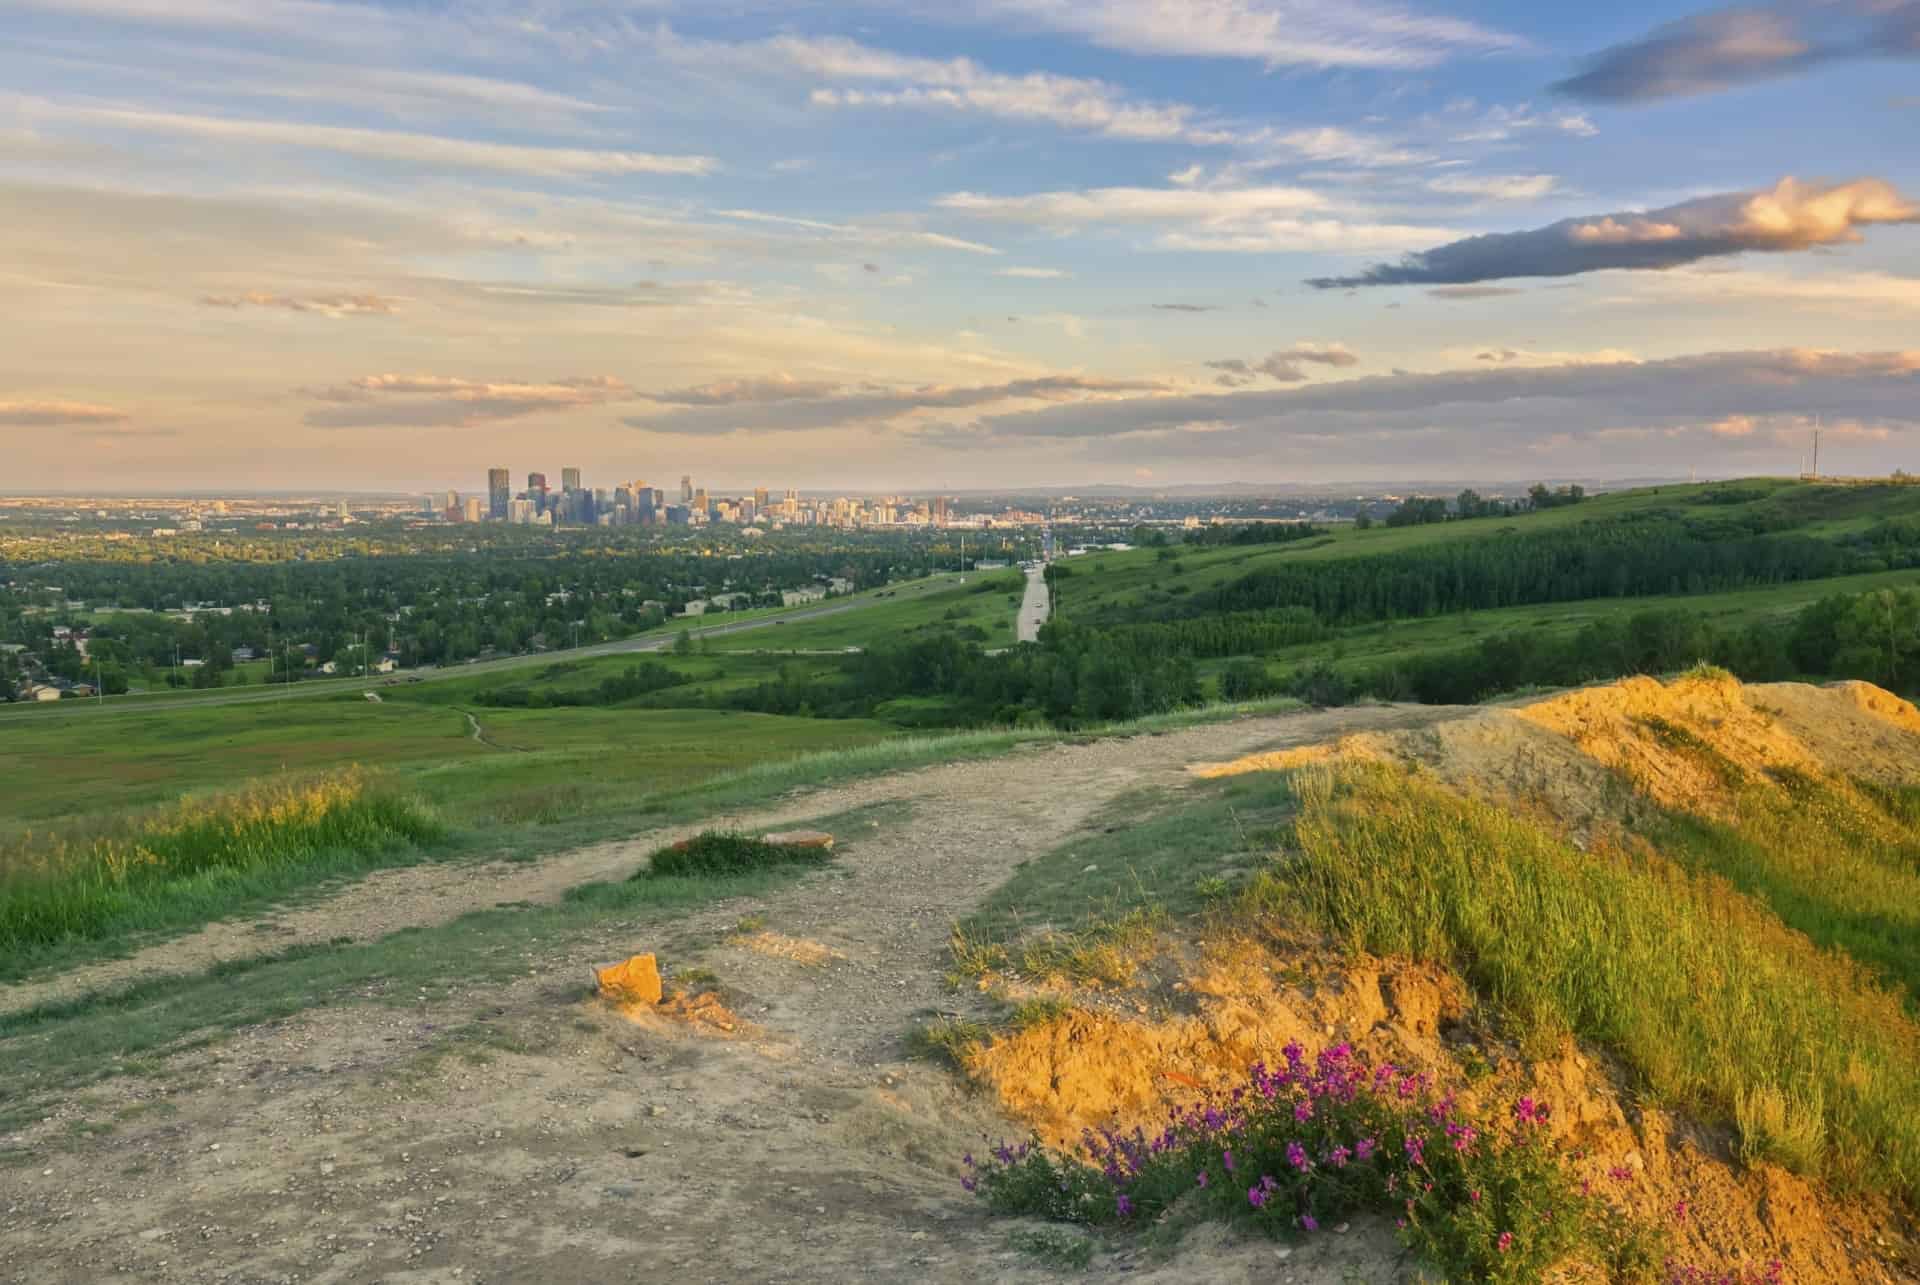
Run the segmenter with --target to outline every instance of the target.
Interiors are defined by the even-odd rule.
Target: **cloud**
[[[276,309],[306,313],[315,313],[335,318],[350,316],[389,316],[397,313],[396,300],[373,294],[304,296],[277,295],[263,292],[249,292],[239,295],[203,295],[199,301],[202,305],[235,310],[252,307]]]
[[[1288,349],[1278,350],[1255,362],[1238,359],[1223,359],[1204,362],[1206,367],[1223,372],[1214,379],[1217,384],[1227,387],[1242,387],[1256,383],[1261,376],[1283,383],[1303,383],[1308,377],[1301,364],[1315,364],[1344,369],[1356,365],[1360,359],[1342,343],[1322,344],[1301,342]]]
[[[303,419],[308,426],[324,428],[408,427],[469,427],[547,412],[572,410],[632,399],[636,394],[623,380],[604,375],[565,378],[545,383],[470,380],[466,378],[425,374],[381,374],[356,378],[344,384],[306,390],[307,396],[330,405],[308,411]]]
[[[1362,0],[1333,6],[1305,0],[1193,0],[1175,5],[1163,0],[975,0],[974,10],[995,22],[1078,35],[1101,47],[1137,54],[1246,59],[1272,66],[1403,68],[1431,66],[1455,55],[1517,50],[1526,47],[1521,38],[1461,20],[1423,16]]]
[[[1558,188],[1558,179],[1550,174],[1478,176],[1454,175],[1430,180],[1427,184],[1428,190],[1445,195],[1460,195],[1500,201],[1526,201],[1537,200],[1553,193]]]
[[[1002,252],[995,247],[942,234],[918,230],[856,224],[844,224],[749,209],[718,209],[711,212],[716,216],[739,221],[758,223],[818,234],[824,239],[869,245],[923,247],[946,249],[987,256],[999,256]]]
[[[1796,316],[1820,312],[1856,320],[1871,316],[1903,318],[1920,316],[1920,276],[1905,276],[1876,271],[1844,272],[1825,271],[1813,276],[1750,271],[1682,270],[1641,281],[1628,301],[1652,300],[1664,305],[1676,302],[1703,304],[1717,309],[1761,307],[1791,310]]]
[[[1068,279],[1072,274],[1060,269],[1037,267],[1009,267],[997,270],[996,275],[1005,277],[1040,280]]]
[[[937,206],[976,218],[1062,228],[1104,223],[1137,223],[1234,220],[1321,210],[1328,204],[1323,194],[1302,187],[1268,186],[1217,191],[1186,188],[1114,187],[1043,192],[1020,196],[992,196],[964,191],[937,198]]]
[[[1483,349],[1473,353],[1473,360],[1501,365],[1519,365],[1533,367],[1590,365],[1611,365],[1636,362],[1640,359],[1630,350],[1612,348],[1583,352],[1570,352],[1560,351],[1544,352],[1503,347]]]
[[[270,147],[292,147],[329,151],[368,159],[453,169],[501,172],[549,178],[590,178],[644,174],[704,177],[720,168],[716,160],[707,156],[536,146],[479,141],[424,134],[277,121],[72,106],[28,100],[34,117],[65,119],[140,132]]]
[[[961,191],[938,198],[935,205],[957,214],[984,220],[1032,225],[1065,232],[1092,226],[1162,225],[1156,244],[1171,250],[1243,253],[1296,251],[1365,252],[1416,246],[1449,234],[1437,228],[1349,221],[1335,213],[1323,193],[1294,185],[1229,188],[1163,188],[1119,187],[1050,191],[1008,197]]]
[[[1699,14],[1657,28],[1638,39],[1604,50],[1588,59],[1582,72],[1554,85],[1555,90],[1572,97],[1599,102],[1638,102],[1702,94],[1783,77],[1829,62],[1877,57],[1920,58],[1920,0],[1829,0],[1825,3],[1790,0],[1775,5],[1730,7]]]
[[[1542,129],[1549,129],[1579,137],[1592,137],[1600,131],[1583,112],[1564,110],[1537,112],[1527,102],[1514,105],[1495,105],[1486,109],[1478,120],[1456,130],[1451,137],[1457,143],[1494,142],[1505,141],[1520,132]],[[1452,110],[1474,110],[1475,105],[1465,101]]]
[[[687,406],[713,406],[766,403],[829,397],[841,391],[845,385],[836,382],[799,380],[783,372],[768,377],[725,380],[679,389],[643,394],[647,400],[660,403]]]
[[[1431,159],[1424,153],[1387,142],[1371,136],[1336,127],[1319,127],[1284,132],[1273,136],[1272,141],[1310,160],[1325,162],[1343,162],[1365,168],[1375,168],[1419,164]]]
[[[975,426],[975,445],[1018,439],[1101,439],[1161,434],[1185,450],[1200,442],[1224,450],[1253,451],[1283,439],[1324,438],[1329,442],[1365,440],[1370,451],[1396,451],[1393,441],[1444,437],[1453,452],[1489,449],[1495,436],[1536,441],[1553,432],[1576,433],[1629,426],[1699,427],[1734,416],[1824,416],[1862,421],[1920,424],[1920,350],[1847,353],[1803,348],[1706,353],[1653,361],[1575,362],[1538,368],[1514,364],[1434,373],[1401,372],[1280,389],[1091,402],[995,415]]]
[[[124,422],[129,418],[128,413],[117,408],[93,403],[62,401],[0,401],[0,425],[19,427],[47,427],[71,425],[109,425]]]
[[[1451,301],[1461,301],[1513,296],[1525,294],[1525,290],[1513,287],[1481,286],[1466,285],[1437,287],[1427,290],[1426,294],[1431,297]]]
[[[701,405],[664,413],[643,413],[625,418],[625,424],[653,432],[686,435],[716,435],[737,432],[804,431],[891,421],[916,412],[972,408],[1002,402],[1033,400],[1061,403],[1132,393],[1168,392],[1169,386],[1158,381],[1055,374],[975,386],[928,385],[915,388],[887,389],[816,398],[789,398],[750,405]]]
[[[1222,310],[1218,305],[1199,305],[1183,303],[1155,303],[1150,306],[1156,310],[1186,313],[1204,313]]]
[[[1743,252],[1789,252],[1860,240],[1859,229],[1875,224],[1920,222],[1920,209],[1883,181],[1868,178],[1838,185],[1802,184],[1789,176],[1770,190],[1709,196],[1653,211],[1570,219],[1528,232],[1484,234],[1408,255],[1397,263],[1377,264],[1354,276],[1311,279],[1310,284],[1321,289],[1394,284],[1459,284],[1518,277],[1556,277],[1609,269],[1660,269]]]

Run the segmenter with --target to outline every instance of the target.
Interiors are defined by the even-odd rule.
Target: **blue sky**
[[[1854,0],[1732,8],[1208,0],[900,0],[887,3],[235,0],[0,0],[0,278],[15,306],[0,317],[0,423],[35,486],[473,487],[485,467],[583,467],[599,483],[695,474],[716,484],[926,488],[1058,483],[1736,474],[1794,470],[1815,417],[1829,428],[1823,460],[1847,472],[1912,467],[1920,371],[1920,0]]]

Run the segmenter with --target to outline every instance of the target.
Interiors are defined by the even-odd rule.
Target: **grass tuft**
[[[770,843],[741,833],[709,831],[654,853],[648,865],[631,877],[636,880],[660,877],[708,877],[739,874],[780,866],[825,864],[832,857],[829,849],[799,845]]]

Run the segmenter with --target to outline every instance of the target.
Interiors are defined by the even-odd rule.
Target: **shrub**
[[[1247,1225],[1277,1235],[1300,1237],[1362,1211],[1391,1216],[1410,1250],[1457,1278],[1504,1282],[1537,1282],[1554,1265],[1578,1256],[1623,1276],[1650,1276],[1657,1254],[1651,1235],[1576,1181],[1544,1129],[1549,1106],[1523,1097],[1498,1121],[1470,1115],[1423,1076],[1386,1064],[1370,1067],[1343,1043],[1309,1060],[1298,1045],[1288,1045],[1283,1069],[1254,1065],[1245,1084],[1170,1113],[1168,1126],[1156,1136],[1087,1131],[1080,1145],[1086,1162],[1051,1152],[1037,1143],[998,1147],[984,1163],[966,1156],[964,1185],[998,1214],[1090,1223],[1145,1226],[1170,1210]]]
[[[741,833],[709,831],[654,853],[648,866],[635,873],[634,880],[656,876],[707,877],[740,874],[768,868],[789,865],[822,864],[831,858],[830,849],[809,846],[771,843]]]

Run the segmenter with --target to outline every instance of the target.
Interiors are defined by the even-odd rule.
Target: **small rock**
[[[208,1149],[212,1152],[218,1152],[221,1148],[219,1143],[212,1143]]]
[[[827,832],[812,830],[795,830],[769,833],[762,835],[762,842],[775,845],[830,850],[834,845],[834,836]]]
[[[322,1176],[330,1176],[335,1172],[336,1164],[329,1162],[322,1162],[319,1167],[319,1171]]]
[[[625,961],[593,969],[595,984],[600,993],[611,999],[648,1004],[659,1004],[663,996],[663,987],[656,958],[652,953],[634,955]]]
[[[151,1242],[159,1240],[166,1235],[165,1230],[160,1228],[150,1228],[141,1231],[138,1235],[142,1241]]]
[[[1290,1258],[1293,1252],[1292,1247],[1279,1247],[1275,1252],[1277,1260],[1284,1262]]]
[[[1091,873],[1097,871],[1099,867],[1098,867],[1097,863],[1091,863],[1083,867],[1083,873]]]

